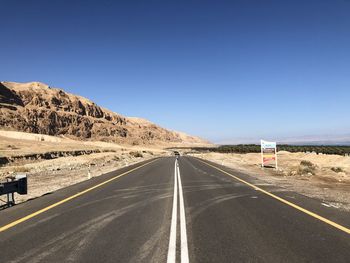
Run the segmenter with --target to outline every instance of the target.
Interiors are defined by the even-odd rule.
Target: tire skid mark
[[[35,248],[27,252],[22,256],[10,261],[10,263],[30,262],[49,262],[48,257],[52,256],[61,249],[67,247],[74,248],[74,251],[67,255],[64,261],[67,262],[76,262],[79,258],[79,257],[94,239],[102,229],[106,227],[110,223],[127,213],[163,199],[172,197],[172,194],[162,194],[149,199],[143,200],[114,211],[92,219],[86,222],[73,230],[66,232],[51,240],[41,247]],[[77,209],[77,208],[69,210],[71,211]],[[84,205],[79,207],[81,208],[85,206]]]
[[[198,216],[207,209],[211,207],[221,203],[227,201],[234,199],[251,196],[251,194],[234,195],[232,194],[226,194],[224,195],[217,196],[213,198],[212,198],[200,203],[195,207],[189,209],[190,211],[191,217],[191,221],[195,220],[197,216]]]

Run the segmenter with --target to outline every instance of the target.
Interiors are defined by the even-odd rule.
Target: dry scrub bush
[[[143,157],[142,153],[140,152],[134,151],[136,152],[130,152],[129,154],[132,156],[137,158],[138,157]]]
[[[344,171],[342,168],[338,167],[332,167],[331,170],[337,173],[345,172]]]
[[[315,175],[317,166],[311,162],[309,161],[304,160],[302,161],[301,161],[299,166],[297,170],[297,174],[300,175]]]
[[[304,160],[303,159],[300,163],[301,166],[309,167],[313,167],[314,165],[312,162]]]
[[[120,159],[120,157],[116,156],[115,156],[111,159],[114,161],[119,161]]]
[[[13,168],[13,172],[17,173],[24,172],[29,172],[29,169],[23,166],[18,166],[20,167],[15,167]]]

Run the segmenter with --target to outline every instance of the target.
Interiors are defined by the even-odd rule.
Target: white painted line
[[[176,237],[177,217],[177,171],[176,166],[177,168],[177,162],[175,162],[174,175],[174,185],[173,204],[172,213],[171,226],[169,242],[168,254],[167,259],[167,263],[175,263],[176,261]]]
[[[179,192],[180,212],[180,225],[181,233],[181,263],[188,263],[189,261],[188,251],[187,236],[186,226],[185,211],[184,206],[183,193],[181,179],[179,167],[178,163],[176,160],[177,172],[178,179],[179,185]]]

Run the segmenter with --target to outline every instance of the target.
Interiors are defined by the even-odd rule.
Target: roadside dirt
[[[254,177],[287,189],[300,193],[304,195],[322,200],[324,204],[344,210],[350,211],[350,156],[326,155],[319,155],[312,153],[300,153],[278,152],[279,170],[271,168],[261,168],[260,162],[261,158],[260,154],[253,153],[247,154],[200,153],[187,153],[190,155],[211,161],[246,173]]]
[[[42,141],[38,136],[27,136],[24,138],[13,138],[0,136],[0,158],[8,158],[11,162],[0,166],[0,181],[6,181],[6,177],[25,173],[28,177],[28,195],[22,195],[15,194],[15,201],[19,203],[32,199],[68,186],[88,179],[89,173],[92,178],[138,162],[167,154],[163,149],[155,148],[135,147],[103,142],[84,142],[49,136]],[[0,206],[3,202],[6,196],[0,196]]]

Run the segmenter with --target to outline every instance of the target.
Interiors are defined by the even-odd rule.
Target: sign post
[[[261,141],[261,157],[262,167],[265,167],[266,164],[273,162],[275,163],[275,168],[278,169],[277,152],[277,146],[276,142],[270,142],[262,140]]]

